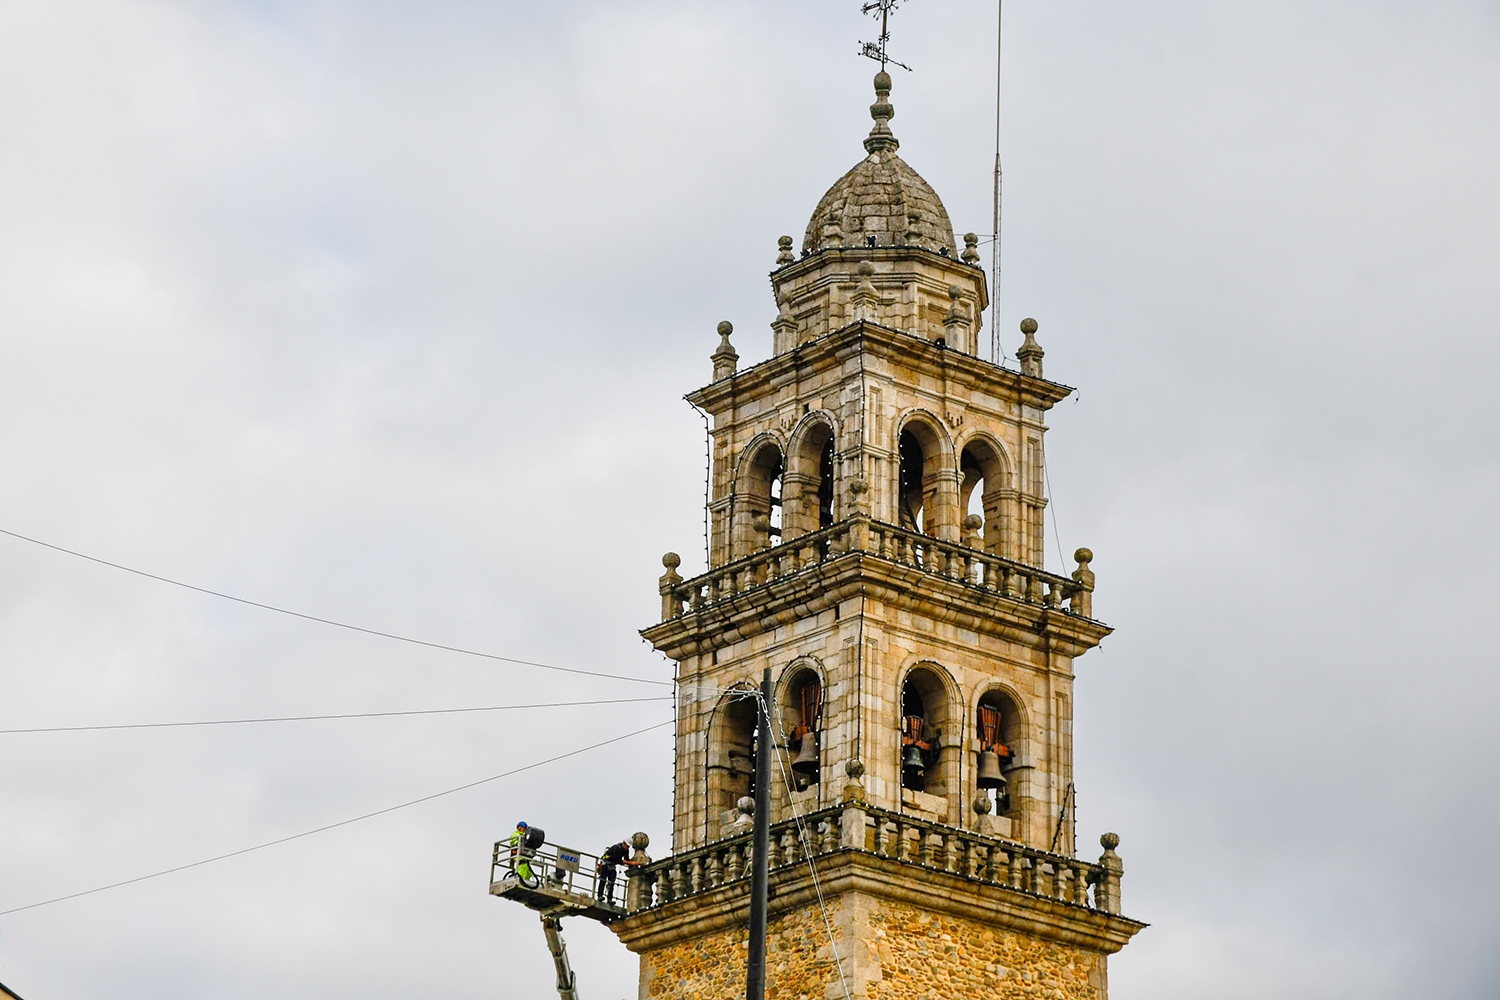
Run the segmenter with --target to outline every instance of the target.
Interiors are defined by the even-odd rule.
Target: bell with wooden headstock
[[[790,766],[794,774],[811,779],[816,778],[820,768],[820,759],[818,751],[817,729],[821,710],[821,684],[816,680],[811,680],[801,688],[800,695],[802,721],[796,733],[800,738],[799,752]]]
[[[820,766],[816,732],[808,731],[801,736],[799,752],[791,763],[791,769],[794,774],[811,777],[818,773]]]
[[[978,753],[976,784],[979,789],[1005,789],[1007,782],[1001,770],[1000,756],[992,750],[985,750]]]

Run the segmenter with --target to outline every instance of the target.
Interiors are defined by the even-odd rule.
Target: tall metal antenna
[[[874,16],[878,12],[881,23],[881,31],[878,43],[861,42],[861,54],[879,62],[883,72],[889,63],[911,72],[911,67],[889,57],[887,50],[889,35],[888,20],[902,0],[870,0],[862,4],[862,13]]]
[[[991,288],[991,333],[992,363],[999,364],[1002,356],[999,333],[998,316],[998,306],[1000,298],[1000,274],[1002,173],[1000,151],[1001,47],[1003,19],[1003,0],[997,0],[997,35],[995,124],[995,157],[993,189],[992,275]]]

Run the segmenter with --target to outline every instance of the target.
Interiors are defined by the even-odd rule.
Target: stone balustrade
[[[771,827],[768,862],[772,872],[843,852],[856,852],[928,870],[942,871],[969,880],[1112,914],[1120,913],[1119,886],[1122,866],[1114,850],[1119,838],[1108,833],[1101,840],[1106,852],[1096,864],[907,815],[861,805],[830,807]],[[741,881],[748,883],[753,855],[752,834],[747,831],[631,871],[626,903],[629,912],[648,910]]]
[[[1081,565],[1071,578],[1051,574],[1045,570],[863,516],[854,516],[822,530],[795,537],[685,581],[675,572],[681,558],[671,552],[662,559],[667,571],[659,580],[663,621],[706,609],[744,593],[855,552],[956,581],[971,589],[1090,618],[1094,576],[1087,565],[1093,554],[1082,548],[1076,553]]]

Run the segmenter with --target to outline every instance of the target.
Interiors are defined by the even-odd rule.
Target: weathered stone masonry
[[[741,370],[729,323],[720,324],[711,383],[688,397],[712,418],[708,566],[686,579],[673,552],[663,558],[661,621],[641,633],[677,665],[678,716],[672,856],[632,870],[627,915],[610,925],[641,960],[640,997],[729,1000],[743,995],[750,861],[749,798],[756,755],[772,753],[768,997],[939,1000],[975,997],[1105,1000],[1107,959],[1144,926],[1121,915],[1118,837],[1106,835],[1098,862],[1077,858],[1071,814],[1074,661],[1111,631],[1094,617],[1092,552],[1079,548],[1068,576],[1045,570],[1045,415],[1073,390],[1046,379],[1034,321],[1023,322],[1018,371],[977,357],[988,292],[973,233],[959,246],[940,198],[897,153],[888,75],[879,74],[865,158],[832,186],[807,223],[799,257],[783,236],[771,281],[778,309],[770,359]],[[756,745],[754,691],[764,668],[774,675],[773,747]]]

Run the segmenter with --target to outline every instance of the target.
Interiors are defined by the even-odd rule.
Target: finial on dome
[[[891,132],[888,123],[894,116],[894,109],[889,100],[891,89],[891,77],[883,69],[874,77],[874,84],[877,100],[870,108],[870,114],[876,123],[864,143],[867,152],[873,154],[886,150],[894,151],[899,148],[899,142]]]

